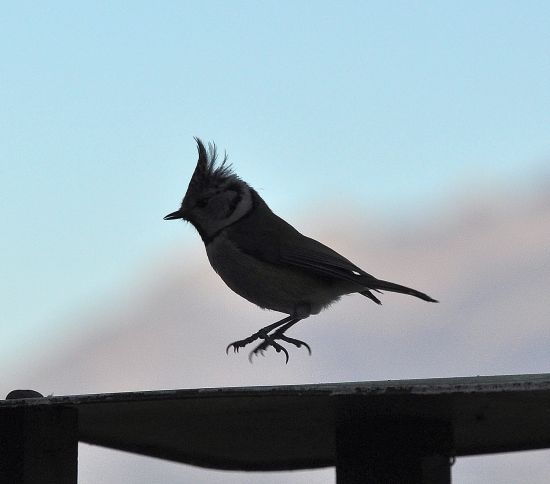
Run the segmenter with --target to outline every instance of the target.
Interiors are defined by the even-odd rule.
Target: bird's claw
[[[249,353],[249,360],[251,364],[253,356],[260,354],[262,356],[264,356],[264,352],[270,345],[275,349],[277,353],[283,352],[285,355],[285,363],[288,364],[289,358],[289,354],[287,350],[283,346],[279,344],[270,337],[269,336],[264,339],[265,340]]]
[[[298,348],[301,348],[303,345],[308,351],[309,355],[313,354],[309,345],[303,341],[297,339],[291,338],[283,334],[280,335],[278,335],[278,338],[281,339],[286,342],[294,345]]]
[[[234,342],[227,345],[226,350],[226,354],[228,354],[231,347],[233,347],[233,349],[234,353],[238,353],[239,350],[241,346],[240,347],[237,343],[239,342]]]
[[[238,353],[240,349],[260,338],[267,338],[268,335],[260,331],[247,338],[230,343],[226,348],[226,354],[228,354],[230,348],[233,347],[234,353]]]
[[[288,363],[289,359],[289,353],[284,347],[274,340],[279,339],[295,346],[298,348],[305,347],[310,355],[312,354],[310,346],[303,341],[289,337],[281,333],[279,334],[276,332],[271,335],[256,336],[247,338],[230,343],[226,348],[226,354],[229,353],[230,348],[233,348],[234,353],[238,353],[240,349],[252,342],[261,337],[265,340],[249,353],[249,360],[252,364],[252,357],[259,354],[259,355],[264,356],[264,352],[271,346],[275,349],[277,353],[283,352],[285,356],[285,363]]]

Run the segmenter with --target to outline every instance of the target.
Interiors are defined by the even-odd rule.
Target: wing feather
[[[227,229],[227,234],[236,245],[245,253],[266,262],[277,265],[296,267],[309,270],[323,276],[331,277],[351,282],[368,289],[370,283],[378,280],[364,271],[347,259],[328,247],[312,238],[306,237],[285,221],[273,213],[257,193],[251,189],[254,208],[248,216]]]
[[[247,215],[226,229],[226,236],[243,252],[264,262],[279,266],[302,268],[320,275],[350,282],[358,285],[358,292],[380,304],[380,300],[369,291],[389,291],[412,295],[427,301],[437,302],[429,296],[414,289],[387,281],[381,280],[369,274],[335,251],[314,239],[304,236],[285,221],[273,213],[257,193],[252,188],[251,192],[254,208]]]

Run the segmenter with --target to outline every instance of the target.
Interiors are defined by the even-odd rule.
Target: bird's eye
[[[197,199],[196,206],[200,208],[201,208],[205,207],[208,203],[208,198],[202,198],[198,200]]]

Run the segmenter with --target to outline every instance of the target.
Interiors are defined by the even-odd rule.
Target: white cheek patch
[[[251,192],[248,186],[244,186],[242,190],[242,197],[232,212],[227,217],[217,220],[210,220],[207,226],[205,227],[207,235],[212,235],[226,227],[236,222],[248,213],[252,209],[253,205]]]
[[[235,222],[241,218],[245,215],[251,210],[253,205],[251,193],[249,188],[245,187],[243,190],[241,199],[233,211],[226,220],[224,225],[226,226],[231,224]]]

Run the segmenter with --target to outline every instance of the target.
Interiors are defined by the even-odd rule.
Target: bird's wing
[[[258,208],[248,216],[229,228],[227,233],[233,243],[237,245],[241,251],[258,259],[272,264],[297,267],[322,275],[352,282],[365,287],[369,287],[369,282],[378,280],[376,278],[362,270],[350,261],[325,245],[300,233],[292,226],[272,212],[258,195],[254,191],[254,201]]]
[[[319,274],[334,277],[363,285],[367,285],[369,280],[375,281],[377,279],[367,273],[347,259],[328,247],[314,239],[298,234],[299,235],[282,241],[280,249],[280,258],[281,262],[313,271]]]
[[[378,279],[367,273],[333,250],[317,241],[297,233],[299,237],[285,238],[282,242],[280,250],[280,258],[281,262],[303,268],[324,275],[352,282],[362,286],[362,290],[358,291],[378,304],[381,304],[380,300],[369,291],[381,292],[381,290],[411,295],[426,301],[433,302],[438,302],[426,294],[406,286]]]
[[[370,291],[388,291],[411,295],[426,301],[438,302],[426,294],[411,288],[390,282],[378,279],[364,271],[347,259],[323,244],[303,235],[286,222],[271,211],[256,192],[252,191],[254,208],[248,215],[226,229],[225,236],[243,252],[264,262],[280,266],[300,268],[319,275],[350,282],[358,285],[358,292],[379,304],[381,303]]]

